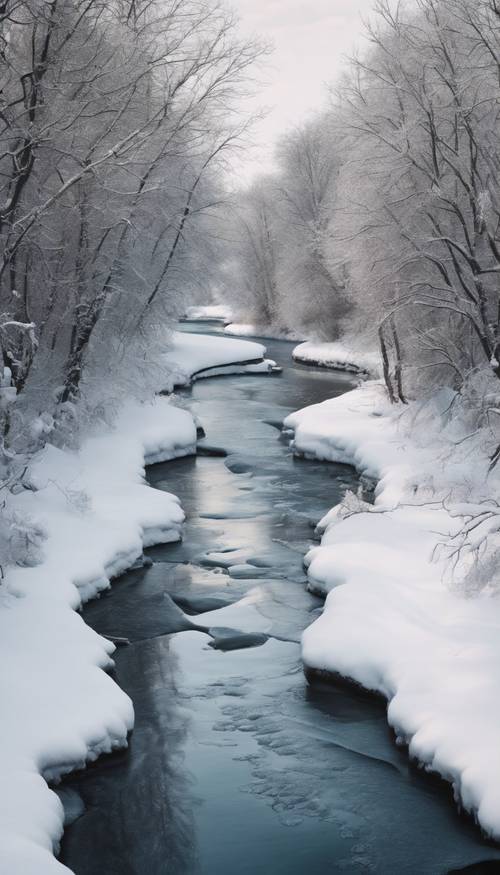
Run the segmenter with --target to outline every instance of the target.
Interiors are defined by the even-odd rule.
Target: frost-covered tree
[[[500,377],[500,254],[499,125],[500,13],[495,0],[422,0],[396,3],[379,0],[369,33],[371,48],[351,63],[329,105],[316,119],[284,136],[278,151],[279,166],[274,176],[258,183],[269,193],[274,257],[273,318],[313,335],[331,337],[348,324],[371,345],[379,344],[389,393],[395,401],[421,386],[446,384],[459,388],[474,368],[488,367]],[[240,287],[252,286],[255,270],[248,258],[240,259]]]
[[[366,313],[379,334],[388,377],[391,357],[395,367],[388,383],[391,393],[401,396],[401,367],[406,370],[407,379],[460,385],[472,367],[488,364],[498,373],[499,307],[499,211],[498,169],[499,105],[498,63],[500,42],[498,11],[492,2],[421,0],[416,11],[413,4],[399,4],[393,12],[388,2],[378,3],[379,23],[371,32],[373,47],[367,57],[356,61],[337,108],[346,133],[334,246],[344,245],[349,262],[350,290],[362,319]]]
[[[322,118],[291,131],[281,140],[277,152],[278,169],[276,173],[258,178],[249,188],[236,194],[228,234],[231,244],[231,256],[225,294],[242,317],[258,324],[309,332],[329,340],[338,336],[347,308],[344,286],[343,265],[328,255],[328,242],[338,166],[338,160],[328,119]]]
[[[55,369],[64,401],[79,393],[85,361],[95,345],[126,336],[128,344],[175,310],[174,297],[180,298],[179,279],[168,285],[177,259],[185,259],[190,231],[202,229],[201,215],[215,200],[214,167],[239,131],[240,123],[231,121],[231,107],[246,70],[260,50],[254,45],[237,41],[233,19],[223,6],[187,0],[81,5],[67,0],[52,4],[6,3],[3,8],[3,67],[0,170],[2,258],[0,264],[1,355],[17,390],[25,390],[30,379],[39,380],[37,363],[41,360],[47,377]]]
[[[277,231],[281,241],[278,280],[280,291],[280,312],[287,326],[330,340],[339,336],[347,310],[347,304],[344,289],[344,272],[342,260],[335,253],[330,259],[328,247],[336,190],[336,182],[339,166],[336,133],[327,114],[289,132],[279,144],[277,155],[279,166],[277,177]]]
[[[234,15],[218,0],[101,0],[82,4],[74,0],[6,0],[0,10],[0,375],[1,488],[8,491],[30,452],[51,434],[60,441],[73,430],[79,409],[109,406],[125,392],[145,393],[158,386],[160,354],[168,341],[168,326],[198,282],[212,249],[211,217],[224,198],[219,178],[225,155],[246,125],[237,108],[248,70],[262,49],[256,43],[239,39]]]
[[[226,268],[223,294],[240,317],[260,326],[273,325],[279,317],[279,293],[277,275],[278,252],[280,244],[276,221],[276,187],[273,177],[258,178],[246,191],[237,194],[228,217],[226,234],[228,243]]]

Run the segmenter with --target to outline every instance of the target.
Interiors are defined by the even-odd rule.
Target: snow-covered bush
[[[9,510],[7,500],[5,500],[0,508],[0,576],[3,580],[6,567],[12,564],[29,567],[39,564],[43,557],[43,543],[45,535],[43,530],[36,521],[24,518],[17,512],[13,510]]]

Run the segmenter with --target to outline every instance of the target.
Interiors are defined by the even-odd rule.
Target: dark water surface
[[[233,376],[199,381],[185,397],[207,431],[204,443],[226,449],[227,457],[198,456],[150,467],[151,485],[179,494],[187,516],[183,543],[148,550],[153,566],[124,575],[105,596],[85,607],[85,620],[100,632],[129,638],[132,644],[116,651],[116,679],[135,701],[136,723],[128,751],[105,759],[65,781],[62,793],[69,811],[83,812],[66,831],[60,858],[78,875],[256,875],[325,875],[329,873],[382,873],[386,875],[439,875],[450,872],[500,873],[500,851],[484,842],[471,822],[457,814],[448,787],[409,765],[405,752],[396,747],[386,724],[384,703],[349,687],[307,686],[300,665],[299,634],[321,608],[318,599],[306,592],[301,559],[311,540],[312,526],[350,488],[357,489],[357,478],[350,468],[294,459],[276,426],[290,410],[345,392],[352,386],[347,375],[292,364],[290,342],[265,341],[270,355],[284,368],[282,376]],[[229,574],[224,564],[237,562],[239,566]]]

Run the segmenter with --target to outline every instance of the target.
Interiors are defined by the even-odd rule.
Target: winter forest
[[[256,107],[266,76],[284,79],[269,34],[246,27],[243,0],[129,0],[5,0],[0,5],[0,647],[0,875],[129,875],[373,872],[394,875],[500,872],[500,382],[500,7],[497,0],[374,0],[357,15],[345,0],[258,4],[264,22],[301,22],[304,51],[294,66],[308,69],[307,28],[337,10],[363,38],[357,49],[343,45],[329,81],[318,85],[311,108],[278,131],[268,163],[243,173],[266,111]]]

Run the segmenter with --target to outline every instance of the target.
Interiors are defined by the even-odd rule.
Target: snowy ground
[[[310,670],[344,675],[388,698],[388,719],[400,740],[408,745],[411,756],[452,783],[457,800],[472,813],[486,833],[500,840],[500,754],[497,735],[500,718],[500,601],[494,583],[478,588],[474,549],[479,546],[490,554],[493,572],[497,564],[499,509],[489,496],[499,494],[498,473],[488,474],[486,444],[492,437],[469,427],[471,422],[454,407],[452,393],[442,393],[426,405],[390,408],[380,383],[369,383],[345,395],[290,415],[284,424],[294,431],[294,451],[320,459],[350,463],[378,481],[374,508],[351,495],[320,522],[321,545],[311,549],[306,558],[310,587],[327,595],[324,612],[303,634],[303,660]],[[483,523],[472,529],[468,538],[458,534],[469,514],[484,513]],[[462,550],[452,578],[450,558],[459,545]]]
[[[286,330],[278,326],[249,323],[232,322],[231,309],[223,305],[189,307],[184,318],[188,321],[209,321],[224,322],[224,334],[236,337],[254,337],[295,341],[301,341],[293,351],[293,357],[296,361],[328,368],[350,371],[376,377],[381,377],[380,356],[377,350],[369,351],[358,349],[353,345],[343,341],[325,342],[314,340],[304,340],[304,335],[299,332]]]
[[[144,546],[179,539],[184,515],[176,496],[150,488],[144,478],[144,465],[196,452],[196,425],[190,413],[174,406],[168,398],[158,397],[150,403],[128,402],[111,429],[102,427],[84,441],[78,451],[62,450],[49,445],[35,458],[24,479],[31,487],[10,498],[4,513],[15,514],[26,523],[33,520],[44,535],[42,563],[31,567],[8,567],[0,593],[0,657],[4,669],[0,675],[0,871],[6,875],[50,875],[69,871],[52,856],[63,831],[63,806],[46,783],[126,743],[134,719],[132,703],[105,671],[111,667],[114,645],[88,628],[77,612],[82,603],[109,586],[111,579],[141,560]],[[264,349],[260,345],[220,338],[178,335],[167,360],[188,378],[202,368],[263,357]]]
[[[341,369],[358,373],[364,373],[376,377],[380,375],[380,355],[376,352],[365,352],[351,347],[342,342],[323,342],[307,341],[298,345],[293,352],[293,358],[297,361],[329,368]]]

